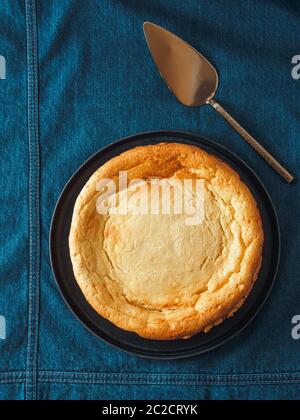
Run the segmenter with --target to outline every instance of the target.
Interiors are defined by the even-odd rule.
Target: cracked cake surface
[[[136,147],[114,158],[97,170],[84,187],[77,199],[74,210],[69,240],[70,252],[75,278],[89,304],[101,315],[122,329],[136,333],[145,338],[164,340],[189,337],[199,332],[208,331],[238,310],[249,294],[258,276],[261,264],[264,236],[260,214],[253,196],[236,172],[221,160],[197,147],[179,143],[166,143],[155,145]],[[204,207],[203,222],[193,225],[186,224],[186,215],[173,212],[164,215],[160,208],[157,214],[136,214],[129,204],[127,214],[99,213],[97,205],[100,196],[99,183],[107,178],[116,182],[116,202],[120,205],[126,191],[129,202],[135,202],[138,186],[120,188],[118,174],[126,170],[128,181],[145,180],[148,185],[151,179],[178,180],[190,179],[203,181],[204,191]],[[196,193],[192,184],[192,194]]]

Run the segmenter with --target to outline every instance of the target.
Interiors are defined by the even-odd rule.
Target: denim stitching
[[[24,383],[25,379],[25,372],[9,372],[3,373],[5,372],[0,372],[0,384]]]
[[[145,386],[150,385],[157,386],[161,385],[176,386],[250,386],[273,385],[277,386],[286,385],[300,385],[300,373],[289,373],[285,372],[281,374],[277,373],[263,374],[222,375],[202,374],[176,374],[173,377],[169,374],[142,374],[106,373],[102,374],[98,373],[83,373],[40,371],[38,375],[39,382],[44,383],[54,383],[86,385],[138,385]],[[25,382],[26,376],[26,370],[19,372],[0,372],[0,384],[17,383],[21,383]]]
[[[26,372],[25,399],[36,399],[37,346],[38,342],[39,280],[40,255],[39,208],[39,150],[38,127],[38,111],[37,107],[38,101],[37,59],[36,8],[36,0],[25,0],[27,40],[28,91],[28,127],[29,149],[30,171],[29,194],[30,241],[30,263],[29,286],[29,309],[28,338]]]
[[[242,374],[243,373],[231,374],[222,373],[216,374],[218,373],[207,374],[203,373],[195,374],[180,374],[148,373],[127,373],[111,372],[113,373],[106,372],[102,373],[98,372],[94,372],[66,371],[39,371],[40,375],[45,376],[52,376],[56,375],[63,376],[74,376],[89,377],[93,376],[97,377],[101,376],[130,377],[170,377],[174,377],[174,375],[178,377],[196,377],[223,378],[246,378],[261,377],[263,376],[268,377],[272,377],[293,376],[300,377],[300,372],[269,372]]]
[[[0,384],[3,385],[8,384],[12,384],[10,385],[15,384],[24,383],[24,380],[22,379],[3,379],[5,380],[0,380]]]
[[[23,377],[21,378],[25,377],[25,371],[20,371],[22,372],[0,372],[0,381],[3,378],[7,378],[5,377],[12,378],[18,378]]]
[[[70,384],[93,385],[121,385],[119,386],[138,385],[145,386],[149,385],[156,386],[164,385],[171,386],[206,386],[210,387],[221,386],[238,386],[242,387],[251,386],[271,386],[300,385],[300,380],[282,381],[272,381],[242,382],[232,382],[228,381],[220,382],[219,381],[213,382],[208,382],[204,381],[200,382],[186,382],[182,383],[178,381],[170,381],[172,382],[164,381],[158,382],[144,381],[122,382],[114,381],[116,382],[102,381],[87,381],[75,379],[68,381],[66,379],[56,380],[49,380],[44,379],[39,381],[42,383],[51,383]]]
[[[189,375],[179,375],[172,376],[168,374],[113,374],[82,373],[62,372],[49,372],[45,371],[39,373],[39,380],[43,382],[85,384],[98,384],[127,385],[132,384],[147,385],[160,385],[162,384],[174,386],[178,385],[189,386],[197,386],[201,385],[212,386],[221,386],[232,385],[243,386],[296,384],[300,384],[300,374],[296,373],[240,375]]]

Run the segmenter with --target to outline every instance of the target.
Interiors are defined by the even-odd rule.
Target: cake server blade
[[[219,83],[218,73],[211,63],[201,54],[190,45],[176,35],[157,25],[146,21],[144,24],[144,32],[152,57],[169,88],[181,103],[186,106],[195,107],[207,104],[211,105],[240,135],[243,139],[251,145],[265,160],[272,168],[276,171],[290,184],[294,179],[294,176],[285,168],[255,139],[214,99]]]

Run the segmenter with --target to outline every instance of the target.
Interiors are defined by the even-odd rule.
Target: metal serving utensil
[[[294,179],[293,175],[286,169],[256,140],[224,109],[214,98],[219,82],[217,71],[207,59],[186,42],[174,34],[155,24],[147,22],[143,25],[146,39],[153,58],[163,78],[166,82],[169,88],[183,105],[195,107],[207,104],[211,105],[241,136],[247,142],[262,156],[271,167],[275,170],[290,184]]]

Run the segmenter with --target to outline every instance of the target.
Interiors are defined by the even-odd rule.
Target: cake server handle
[[[294,180],[294,176],[275,159],[260,143],[256,140],[235,120],[218,102],[213,99],[209,99],[208,102],[233,128],[237,131],[246,142],[250,144],[253,148],[260,156],[264,158],[267,163],[282,177],[289,183],[292,183]]]

